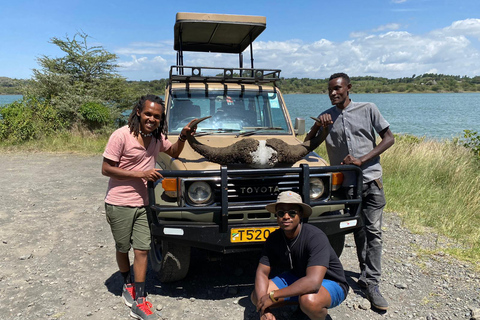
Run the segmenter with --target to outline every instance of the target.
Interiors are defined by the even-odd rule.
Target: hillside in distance
[[[352,92],[357,93],[429,93],[452,92],[480,92],[480,76],[471,77],[463,76],[457,76],[438,74],[422,74],[424,75],[392,79],[369,76],[351,77],[352,86]],[[292,78],[283,78],[277,84],[283,93],[298,93],[327,94],[328,79]],[[147,93],[151,93],[162,95],[164,91],[167,79],[160,79],[149,81],[127,81],[128,86],[141,95]],[[23,94],[23,87],[32,80],[14,79],[6,77],[0,77],[0,94],[7,95]]]
[[[0,95],[18,95],[22,94],[22,90],[23,86],[27,84],[29,80],[18,79],[14,79],[6,77],[1,77],[0,75]]]
[[[352,88],[352,92],[357,93],[413,93],[458,92],[480,92],[480,76],[476,76],[472,78],[465,76],[455,76],[439,74],[422,74],[424,75],[392,79],[371,76],[351,77]],[[327,94],[328,79],[288,78],[284,78],[279,85],[283,93],[320,93]]]

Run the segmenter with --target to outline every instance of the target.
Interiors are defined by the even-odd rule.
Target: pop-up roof
[[[179,51],[215,52],[228,53],[242,53],[262,32],[266,27],[266,18],[262,16],[228,15],[224,14],[188,13],[177,13],[174,31],[174,50]]]

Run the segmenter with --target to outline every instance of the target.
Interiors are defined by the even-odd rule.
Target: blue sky
[[[175,52],[173,48],[173,28],[176,12],[197,12],[254,15],[267,16],[267,28],[257,39],[254,46],[255,66],[259,68],[282,68],[282,77],[294,77],[325,78],[335,72],[346,72],[353,76],[371,75],[389,78],[410,77],[414,74],[433,73],[474,76],[480,75],[480,0],[355,0],[333,1],[309,0],[296,1],[228,0],[175,1],[151,0],[125,1],[82,0],[55,1],[17,0],[4,2],[0,7],[0,76],[22,79],[32,78],[32,69],[39,67],[35,58],[45,55],[52,57],[63,56],[63,52],[48,41],[53,37],[72,37],[81,30],[90,36],[90,45],[99,45],[118,55],[119,73],[130,80],[152,80],[168,77],[169,66],[175,64]],[[185,53],[185,65],[197,65],[222,67],[239,65],[237,55]],[[244,59],[247,66],[248,52]]]

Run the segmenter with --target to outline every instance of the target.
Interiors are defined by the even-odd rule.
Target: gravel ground
[[[0,297],[0,319],[129,319],[129,310],[122,302],[120,295],[121,281],[114,258],[114,243],[104,215],[103,201],[107,180],[100,172],[101,157],[64,154],[13,154],[0,154],[0,165],[4,168],[0,173]],[[364,293],[354,284],[359,275],[353,239],[349,234],[341,259],[351,287],[348,297],[342,305],[329,311],[331,319],[480,319],[480,273],[476,272],[473,265],[458,261],[442,252],[441,248],[452,244],[430,232],[420,235],[409,232],[395,213],[384,213],[384,254],[382,291],[390,303],[388,312],[372,311]],[[235,254],[224,256],[210,256],[201,251],[195,251],[189,273],[185,280],[171,284],[161,284],[150,269],[147,275],[147,292],[160,319],[259,319],[247,296],[253,289],[254,274],[258,258],[257,254]],[[275,310],[278,319],[300,319],[291,307]],[[419,249],[431,250],[432,254],[423,254]]]

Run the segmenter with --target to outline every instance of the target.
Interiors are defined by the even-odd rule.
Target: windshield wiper
[[[197,137],[206,136],[204,135],[209,135],[212,133],[210,132],[202,131],[199,131],[195,132],[194,136]]]
[[[214,134],[219,133],[228,133],[240,131],[240,129],[225,129],[219,128],[217,129],[204,129],[201,131],[197,131],[195,134],[196,137],[202,136]],[[208,130],[209,131],[204,131],[204,130]]]
[[[219,128],[214,131],[216,132],[236,132],[241,130],[239,129],[231,129],[223,128]]]
[[[254,130],[242,132],[237,134],[236,137],[237,138],[241,136],[249,136],[257,134],[257,133],[266,131],[271,130],[284,130],[284,128],[280,127],[259,127]]]

